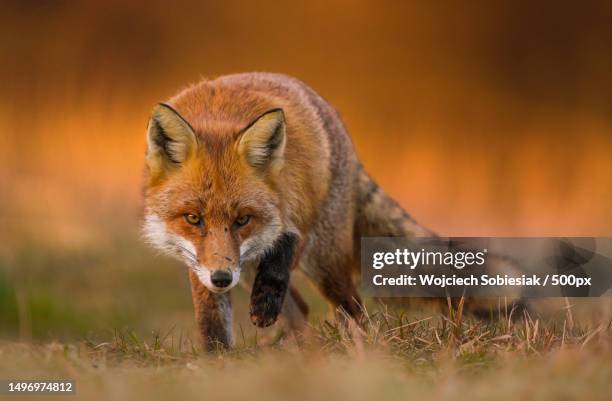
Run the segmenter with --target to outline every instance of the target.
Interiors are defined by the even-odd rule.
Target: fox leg
[[[352,278],[352,257],[348,256],[340,256],[336,254],[329,253],[317,258],[316,267],[306,267],[302,270],[313,282],[322,294],[330,303],[335,312],[340,308],[356,321],[360,320],[363,313],[362,306],[362,302]]]
[[[196,321],[204,348],[208,351],[212,351],[230,348],[232,341],[232,318],[231,299],[229,293],[215,294],[208,290],[200,281],[196,274],[190,270],[189,275]]]
[[[289,286],[285,296],[280,315],[284,328],[296,332],[302,332],[306,326],[309,309],[307,304],[297,290],[291,283],[291,277],[289,281]],[[243,289],[248,292],[252,291],[256,273],[258,266],[249,265],[245,267],[242,271],[240,284]]]
[[[291,268],[295,260],[295,256],[297,236],[291,233],[284,233],[276,242],[272,250],[266,253],[260,262],[254,280],[251,292],[251,302],[250,315],[252,323],[258,327],[266,327],[276,322],[285,302],[285,298],[289,284]]]
[[[306,327],[308,311],[308,306],[295,287],[290,284],[282,309],[281,316],[285,321],[287,326],[291,331],[299,333],[304,331]]]
[[[344,275],[339,275],[342,277],[325,276],[318,285],[321,291],[331,304],[335,311],[340,308],[356,321],[359,322],[363,313],[361,299],[350,276],[348,278]]]

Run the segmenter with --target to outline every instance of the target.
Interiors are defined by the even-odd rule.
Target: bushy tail
[[[367,174],[360,165],[358,173],[358,213],[356,221],[356,234],[360,237],[390,237],[394,236],[407,237],[438,237],[435,233],[419,224],[393,199],[384,192]],[[503,298],[503,304],[499,298],[466,298],[464,304],[465,310],[477,316],[484,317],[493,316],[492,311],[500,311],[500,305],[505,305],[505,311],[509,305],[512,310],[519,310],[513,317],[521,317],[520,311],[527,309],[522,294],[518,293]],[[433,307],[442,311],[447,311],[449,307],[448,301],[454,305],[460,300],[456,299],[452,300],[443,298],[385,298],[386,303],[398,304],[406,306]],[[520,266],[505,257],[489,253],[487,269],[494,273],[500,273],[520,272]]]
[[[393,199],[384,192],[369,176],[360,165],[358,173],[358,209],[356,223],[356,230],[359,237],[373,237],[396,236],[410,237],[427,236],[434,236],[434,233],[420,225]]]

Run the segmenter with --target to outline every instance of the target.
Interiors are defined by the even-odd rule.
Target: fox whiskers
[[[198,266],[198,261],[197,257],[193,252],[181,245],[177,244],[176,246],[180,249],[182,254],[189,262],[195,266]]]

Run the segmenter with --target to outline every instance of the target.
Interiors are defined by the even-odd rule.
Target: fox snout
[[[238,252],[238,247],[232,237],[221,230],[217,230],[211,229],[208,234],[206,240],[202,241],[196,245],[197,252],[199,256],[199,268],[206,272],[198,275],[203,284],[210,290],[214,292],[224,292],[232,288],[238,281],[240,274],[240,266]]]
[[[217,269],[211,269],[201,266],[192,268],[202,284],[211,291],[215,293],[222,293],[227,291],[234,287],[238,283],[240,276],[240,269],[227,269],[223,268]]]
[[[228,287],[232,283],[233,279],[233,275],[231,271],[227,270],[222,270],[221,269],[214,271],[211,275],[211,282],[215,287],[222,288]]]

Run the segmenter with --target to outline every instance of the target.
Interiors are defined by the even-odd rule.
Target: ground
[[[580,300],[558,301],[550,313],[512,315],[502,307],[489,320],[472,319],[460,305],[441,311],[399,309],[369,299],[366,319],[361,326],[338,324],[326,314],[326,306],[301,276],[295,278],[313,308],[309,331],[299,337],[284,332],[278,327],[257,331],[248,323],[246,291],[238,291],[234,299],[236,310],[236,345],[233,350],[207,354],[198,349],[186,276],[181,266],[133,243],[121,241],[104,251],[86,250],[27,249],[2,256],[0,275],[0,379],[75,379],[77,395],[64,397],[71,400],[158,399],[270,400],[399,399],[437,400],[456,399],[486,400],[521,399],[611,399],[609,382],[612,377],[612,323],[599,301],[580,306]]]

